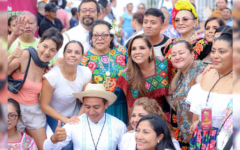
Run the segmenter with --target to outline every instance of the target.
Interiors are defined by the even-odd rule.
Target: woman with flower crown
[[[164,50],[164,54],[166,58],[171,59],[171,52],[172,44],[179,40],[184,40],[189,41],[194,51],[195,59],[199,59],[202,60],[206,57],[208,53],[201,53],[204,51],[208,44],[208,42],[202,38],[199,38],[195,33],[195,27],[197,26],[198,22],[198,15],[194,7],[190,2],[189,0],[178,0],[173,10],[172,11],[172,23],[175,29],[181,36],[176,38],[170,39],[167,42]]]
[[[92,82],[99,84],[104,84],[106,90],[112,92],[117,95],[117,99],[114,104],[109,107],[106,111],[109,114],[116,117],[121,120],[127,125],[127,111],[126,98],[122,90],[116,87],[117,83],[116,82],[121,73],[126,66],[127,60],[127,51],[125,47],[117,45],[114,45],[113,41],[114,35],[119,35],[119,30],[114,23],[112,25],[104,20],[99,20],[94,22],[89,33],[89,43],[93,48],[84,54],[81,64],[88,67],[92,73]]]

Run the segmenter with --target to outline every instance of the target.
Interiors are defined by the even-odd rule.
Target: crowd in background
[[[118,0],[53,0],[43,1],[39,0],[37,6],[37,16],[27,11],[23,11],[17,16],[13,16],[8,19],[8,72],[8,106],[8,149],[14,149],[18,147],[33,150],[50,150],[61,149],[66,150],[79,149],[95,149],[144,150],[148,149],[167,150],[212,150],[233,149],[233,136],[238,127],[233,123],[233,96],[233,91],[238,92],[240,69],[239,48],[240,32],[239,28],[240,2],[228,2],[228,0],[216,0],[218,9],[212,13],[207,20],[199,17],[194,0],[160,0],[157,8],[148,8],[142,1],[122,2]],[[38,38],[33,35],[38,32]],[[234,146],[239,147],[237,141]],[[235,118],[239,118],[237,113]],[[238,100],[239,95],[234,102]]]

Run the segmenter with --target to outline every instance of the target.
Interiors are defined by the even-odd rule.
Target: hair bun
[[[232,32],[226,31],[227,32],[223,32],[220,37],[222,36],[226,36],[231,39],[233,39]]]

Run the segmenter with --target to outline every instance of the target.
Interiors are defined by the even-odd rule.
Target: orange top
[[[34,105],[38,103],[39,101],[39,95],[42,89],[42,81],[40,82],[34,82],[29,79],[28,76],[27,76],[25,81],[22,87],[18,93],[19,94],[14,94],[8,91],[8,96],[12,98],[18,102],[25,105]],[[24,75],[24,73],[22,74],[18,74],[14,72],[12,75],[13,78],[16,79],[23,79]]]
[[[217,10],[213,12],[210,17],[217,17],[222,18],[222,12],[219,10]]]

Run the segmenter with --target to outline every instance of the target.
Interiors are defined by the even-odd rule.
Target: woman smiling
[[[91,50],[84,54],[81,64],[88,67],[92,73],[92,82],[99,84],[103,83],[107,91],[114,92],[117,96],[116,102],[107,109],[106,112],[116,117],[121,120],[127,125],[127,114],[126,99],[123,91],[116,87],[116,81],[125,67],[127,62],[127,50],[122,46],[118,46],[113,44],[113,38],[115,33],[109,32],[112,28],[111,24],[107,22],[102,20],[98,20],[93,24],[89,33],[89,41],[93,48]]]

